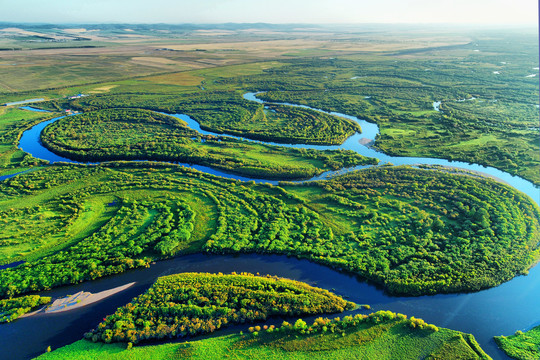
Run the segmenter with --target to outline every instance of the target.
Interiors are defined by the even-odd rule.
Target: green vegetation
[[[497,55],[486,55],[460,50],[455,57],[388,58],[380,57],[373,59],[362,56],[326,59],[289,60],[288,65],[267,71],[263,74],[218,80],[221,86],[231,86],[267,92],[258,96],[265,100],[308,105],[317,108],[349,114],[378,123],[381,133],[375,146],[390,155],[436,157],[490,165],[540,184],[540,153],[538,119],[538,81],[524,76],[538,64],[538,39],[525,38],[506,48],[507,42],[488,40],[478,42],[480,48],[487,48]],[[441,100],[440,112],[434,110],[433,103]]]
[[[33,44],[34,35],[0,33],[0,49],[49,47],[26,52],[24,62],[18,50],[4,51],[0,72],[0,89],[4,102],[40,97],[53,101],[39,105],[51,110],[78,109],[85,113],[59,121],[45,131],[42,141],[57,153],[85,161],[114,161],[95,166],[57,164],[38,169],[39,162],[14,147],[22,131],[36,122],[55,115],[0,108],[0,172],[4,174],[29,169],[35,170],[0,183],[0,264],[24,260],[24,264],[0,271],[0,298],[81,282],[149,265],[153,260],[195,252],[221,253],[275,253],[305,258],[362,276],[394,294],[415,295],[477,290],[494,286],[524,272],[539,259],[540,209],[531,199],[505,185],[483,178],[402,167],[385,167],[351,173],[323,182],[273,185],[227,180],[165,163],[122,163],[115,160],[166,160],[201,164],[256,177],[287,179],[306,178],[327,170],[374,162],[352,153],[289,149],[235,139],[204,136],[186,128],[179,119],[151,111],[186,114],[198,121],[203,129],[258,140],[292,143],[339,144],[359,129],[354,121],[275,103],[264,106],[241,98],[246,91],[266,91],[259,97],[272,102],[291,102],[356,116],[378,124],[382,132],[374,146],[392,155],[440,157],[494,166],[540,185],[538,79],[538,46],[537,35],[481,33],[440,37],[401,35],[394,40],[387,34],[346,32],[334,34],[310,32],[300,35],[269,33],[202,36],[192,29],[126,29],[113,27],[79,30],[102,40],[69,40],[56,52],[54,44]],[[181,344],[166,344],[143,349],[81,342],[45,356],[139,358],[154,354],[156,358],[222,358],[226,355],[242,358],[426,358],[430,359],[487,358],[471,336],[428,325],[419,320],[385,312],[333,322],[323,319],[310,326],[300,320],[281,328],[252,326],[247,335],[232,335]],[[131,341],[208,332],[229,322],[263,319],[273,314],[309,309],[315,303],[298,300],[291,292],[283,296],[296,306],[270,308],[265,301],[227,303],[209,290],[217,285],[205,275],[194,292],[181,292],[178,297],[194,296],[187,306],[168,307],[175,300],[150,291],[106,319],[91,336],[103,341]],[[281,292],[264,297],[255,288],[243,287],[245,298],[269,300]],[[68,29],[41,30],[53,38]],[[189,315],[170,319],[170,308]],[[521,349],[534,349],[520,333]],[[89,95],[78,99],[66,99],[78,93]],[[145,310],[146,301],[158,304]]]
[[[439,54],[430,53],[422,54],[397,53],[398,57],[356,55],[338,58],[289,59],[285,61],[269,63],[268,68],[251,72],[232,71],[233,76],[227,75],[227,68],[195,71],[168,76],[142,78],[136,81],[121,81],[108,86],[115,86],[111,92],[67,102],[58,101],[55,108],[70,107],[87,110],[120,107],[136,107],[175,113],[186,113],[200,122],[203,128],[218,132],[228,132],[255,139],[311,143],[341,143],[356,125],[335,117],[316,115],[305,109],[295,109],[280,105],[270,105],[266,110],[262,105],[244,100],[239,95],[246,91],[267,91],[259,97],[269,101],[289,102],[352,115],[377,123],[382,131],[375,145],[381,150],[392,155],[438,157],[490,165],[540,184],[540,146],[538,142],[538,84],[534,77],[526,77],[538,63],[536,38],[524,36],[517,41],[508,33],[508,38],[479,40],[476,44],[486,52],[475,52],[477,46],[469,45]],[[432,103],[441,101],[440,111],[435,111]],[[204,84],[206,91],[200,92],[200,84]]]
[[[289,238],[286,230],[276,226],[275,241],[268,243],[263,241],[244,245],[256,251],[281,252],[305,256],[320,262],[357,273],[384,286],[390,293],[416,295],[430,293],[475,290],[493,286],[527,270],[538,257],[538,247],[540,210],[533,201],[504,185],[488,180],[401,167],[360,170],[322,183],[283,186],[286,191],[301,199],[307,207],[316,211],[320,220],[332,229],[332,234],[321,229],[318,234],[314,228],[299,242]],[[206,244],[213,251],[227,251],[237,249],[238,245],[225,240]]]
[[[92,279],[149,264],[153,259],[190,252],[232,253],[247,252],[286,254],[304,258],[356,273],[382,285],[391,293],[412,295],[473,290],[494,286],[526,271],[538,259],[539,208],[529,198],[507,186],[488,179],[403,167],[387,167],[362,170],[321,182],[276,186],[227,180],[170,164],[134,163],[106,163],[99,166],[67,165],[49,167],[6,180],[0,184],[0,208],[4,224],[14,223],[5,231],[3,261],[27,260],[26,264],[0,271],[0,294],[4,297]],[[49,218],[48,228],[44,231],[40,222],[25,221],[29,214],[34,218]],[[170,243],[159,245],[166,235],[173,239]],[[20,253],[9,253],[16,245],[21,248]],[[26,233],[21,233],[18,224],[24,225]]]
[[[534,360],[540,358],[540,326],[538,326],[526,332],[518,331],[513,335],[509,336],[495,336],[494,338],[497,344],[506,354],[512,358],[520,360]]]
[[[244,175],[255,177],[287,179],[309,178],[329,170],[335,170],[345,167],[377,163],[376,159],[362,156],[352,151],[323,151],[287,148],[244,141],[226,137],[203,136],[199,133],[186,127],[185,123],[177,118],[145,110],[123,109],[95,111],[61,119],[45,128],[41,137],[43,144],[53,152],[72,159],[90,162],[113,160],[141,160],[172,161],[201,164]]]
[[[310,110],[281,105],[271,105],[266,108],[261,104],[243,99],[241,93],[233,91],[204,91],[204,92],[173,94],[119,94],[84,97],[72,101],[68,105],[77,109],[87,111],[110,108],[140,108],[171,113],[181,113],[189,115],[200,123],[202,129],[220,133],[226,132],[234,135],[243,136],[251,139],[289,143],[326,144],[330,145],[340,144],[356,132],[362,131],[357,124],[350,120]],[[56,106],[61,107],[66,105],[61,102]],[[53,102],[50,106],[55,106]]]
[[[331,117],[318,121],[310,111],[279,106],[276,113],[240,98],[244,91],[268,91],[262,96],[267,100],[298,103],[357,116],[380,124],[381,134],[376,145],[382,150],[393,155],[438,157],[490,165],[540,184],[540,147],[538,143],[538,82],[528,74],[538,74],[538,47],[537,34],[520,33],[445,34],[445,42],[435,35],[429,40],[409,34],[404,42],[400,32],[397,45],[388,34],[349,34],[338,42],[328,41],[328,37],[315,35],[303,39],[302,50],[298,49],[298,40],[280,40],[280,49],[275,49],[275,41],[258,41],[221,44],[222,40],[203,39],[205,44],[179,45],[144,58],[117,38],[106,46],[120,47],[119,55],[102,54],[99,64],[87,65],[88,59],[78,56],[81,68],[74,73],[72,64],[66,66],[65,55],[55,54],[60,58],[52,64],[47,60],[48,71],[43,71],[43,65],[32,66],[9,64],[0,70],[5,80],[0,83],[0,91],[17,82],[15,88],[28,88],[36,79],[27,80],[27,73],[40,74],[43,79],[38,86],[65,79],[61,74],[70,73],[68,82],[81,85],[38,91],[28,91],[6,96],[6,100],[20,100],[38,96],[51,99],[83,92],[92,96],[69,102],[61,99],[57,104],[82,108],[139,107],[169,112],[184,112],[198,120],[203,127],[217,132],[225,131],[256,139],[296,142],[339,143],[356,125]],[[178,34],[136,29],[150,38],[141,40],[145,45],[175,38]],[[163,74],[112,81],[119,69],[142,73],[167,72]],[[95,29],[106,36],[132,36],[119,29],[111,32]],[[89,74],[105,82],[84,84]],[[192,68],[199,59],[198,66],[217,68],[175,72]],[[433,104],[441,100],[440,112],[434,111]],[[194,42],[202,39],[191,32]],[[252,60],[252,64],[236,64]],[[352,55],[351,50],[364,53]],[[300,130],[308,123],[308,130]]]
[[[315,288],[300,282],[270,276],[262,277],[244,273],[227,275],[220,274],[184,273],[159,278],[147,292],[137,297],[130,303],[118,309],[114,314],[109,316],[93,330],[85,335],[88,340],[107,342],[128,342],[137,343],[142,340],[180,337],[213,332],[228,324],[235,324],[265,320],[273,316],[292,316],[339,312],[354,308],[355,304],[347,301],[323,289]]]
[[[150,359],[221,359],[227,357],[239,359],[348,359],[356,358],[398,359],[482,359],[486,360],[491,359],[480,347],[472,335],[425,324],[421,319],[406,319],[405,315],[384,311],[380,311],[368,316],[364,315],[348,316],[331,320],[318,317],[310,326],[300,319],[293,324],[285,323],[280,327],[264,326],[258,331],[244,335],[229,335],[182,343],[175,343],[131,348],[115,344],[101,344],[82,340],[52,352],[39,356],[39,360],[66,359]]]
[[[36,308],[46,304],[51,301],[51,297],[42,297],[38,295],[29,295],[16,298],[0,300],[0,323],[7,323],[11,322],[15,320],[19,317],[31,311]]]
[[[28,274],[22,278],[22,283],[3,282],[3,294],[9,296],[22,291],[41,290],[59,285],[79,282],[121,272],[134,267],[148,266],[151,258],[145,256],[144,251],[153,253],[155,257],[173,254],[179,245],[190,240],[195,215],[189,206],[173,195],[167,195],[164,203],[144,201],[140,202],[124,200],[119,207],[113,202],[109,206],[115,206],[114,216],[90,234],[80,229],[86,237],[77,242],[67,239],[74,245],[63,251],[58,251],[38,261],[20,266],[20,272]],[[39,223],[33,226],[40,230],[40,239],[21,239],[24,246],[34,245],[29,241],[34,240],[41,245],[35,255],[53,252],[43,235],[54,236],[70,233],[70,227],[65,225],[75,225],[84,218],[89,219],[96,218],[92,216],[84,216],[84,211],[92,211],[76,203],[68,202],[63,197],[56,205],[60,209],[66,209],[73,215],[67,219],[60,219],[55,231],[45,233]],[[4,276],[9,274],[12,269],[5,269],[0,276]],[[19,277],[15,271],[13,280]],[[81,238],[79,232],[74,239]],[[57,245],[66,247],[65,242]]]
[[[42,161],[35,159],[30,155],[18,149],[17,145],[23,131],[35,124],[53,117],[52,114],[40,112],[33,112],[25,110],[21,110],[16,108],[0,107],[0,174],[4,175],[9,173],[13,173],[25,170],[32,166],[40,165]]]

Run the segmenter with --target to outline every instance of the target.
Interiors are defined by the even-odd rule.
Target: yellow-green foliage
[[[125,345],[93,343],[83,340],[39,357],[40,360],[73,359],[87,360],[97,358],[106,360],[127,359],[179,359],[208,360],[228,358],[240,359],[307,360],[313,359],[332,360],[366,359],[395,360],[431,359],[435,360],[478,359],[486,360],[491,359],[477,344],[473,336],[448,329],[442,329],[436,332],[429,329],[411,328],[404,315],[387,312],[379,312],[368,316],[362,315],[333,320],[318,318],[311,326],[300,320],[296,326],[286,323],[280,328],[269,327],[260,331],[243,335],[229,335],[188,342],[139,347],[125,350]]]
[[[51,301],[51,297],[42,297],[38,295],[29,295],[16,298],[0,300],[0,323],[5,323],[10,322],[40,306],[48,303]]]
[[[149,290],[109,316],[91,332],[87,333],[85,337],[94,341],[112,342],[127,341],[136,343],[142,340],[169,337],[180,337],[213,332],[228,324],[233,324],[264,320],[277,315],[288,316],[339,312],[353,308],[355,304],[348,302],[326,290],[315,288],[301,282],[269,276],[263,277],[245,273],[228,275],[201,273],[183,273],[159,278]],[[249,331],[256,333],[262,329],[258,326]]]
[[[515,359],[522,360],[535,360],[540,358],[540,326],[538,326],[526,332],[518,331],[513,335],[509,336],[496,336],[495,340],[498,346],[509,356]]]

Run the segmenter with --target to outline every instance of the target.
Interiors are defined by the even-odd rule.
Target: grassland
[[[34,124],[53,117],[51,114],[27,111],[9,107],[0,107],[0,174],[3,175],[19,172],[40,164],[39,160],[33,158],[28,154],[17,148],[18,141],[23,130]]]
[[[513,335],[509,336],[496,336],[495,340],[498,346],[511,358],[521,360],[529,360],[538,359],[540,356],[540,326],[538,326],[526,332],[518,331]]]
[[[274,59],[286,59],[297,56],[327,56],[348,54],[393,51],[426,47],[430,46],[463,44],[471,41],[467,34],[445,34],[441,37],[416,34],[404,41],[399,33],[390,31],[396,38],[389,37],[386,29],[375,29],[352,36],[349,30],[333,30],[325,28],[300,29],[284,26],[278,29],[271,25],[253,24],[251,29],[219,29],[221,25],[211,26],[154,25],[150,28],[143,25],[130,25],[131,29],[116,25],[103,25],[89,24],[73,29],[69,26],[52,27],[26,24],[22,26],[15,25],[0,30],[0,93],[8,94],[17,92],[115,80],[135,76],[249,63]]]
[[[280,149],[257,144],[200,137],[166,121],[169,116],[148,116],[139,124],[128,117],[100,123],[95,116],[117,112],[150,114],[142,109],[192,115],[204,129],[257,139],[318,144],[338,144],[358,128],[342,119],[275,104],[266,107],[243,99],[243,92],[264,91],[260,96],[267,101],[296,103],[352,115],[377,123],[382,131],[375,146],[393,155],[440,157],[495,166],[539,184],[538,101],[538,77],[537,36],[524,33],[426,34],[394,31],[268,30],[249,35],[243,30],[218,29],[138,28],[134,30],[112,26],[49,30],[52,43],[38,42],[34,33],[0,32],[0,48],[18,48],[0,52],[0,103],[41,97],[51,101],[39,105],[50,110],[79,109],[86,113],[50,128],[46,138],[68,152],[108,160],[141,158],[158,159],[149,136],[170,139],[169,155],[183,143],[194,153],[216,160],[212,165],[230,170],[233,161],[254,175],[269,176],[279,163],[282,172],[311,174],[356,160],[325,157],[324,153]],[[391,294],[415,295],[478,290],[497,285],[527,271],[539,258],[540,209],[531,199],[503,184],[486,179],[400,167],[387,167],[351,173],[328,181],[305,184],[282,183],[278,186],[228,180],[169,164],[110,162],[97,166],[59,164],[40,168],[41,163],[14,147],[23,129],[54,114],[41,114],[3,107],[0,112],[0,163],[2,174],[28,169],[33,171],[0,183],[0,264],[23,260],[27,263],[0,271],[0,298],[87,281],[150,265],[153,260],[195,252],[288,254],[347,271],[378,284]],[[487,358],[470,335],[425,325],[422,321],[384,313],[368,318],[354,318],[334,326],[322,319],[328,330],[315,331],[304,323],[284,324],[283,331],[267,332],[253,327],[251,334],[226,336],[126,350],[120,346],[81,342],[43,356],[63,358],[221,358],[226,355],[242,358],[431,358],[436,359]],[[80,92],[89,96],[74,100],[66,98]],[[59,41],[65,35],[89,39]],[[97,136],[107,130],[115,136],[102,139]],[[440,112],[432,105],[440,100]]]
[[[508,171],[534,175],[536,167],[534,104],[538,89],[530,78],[518,78],[507,85],[492,72],[497,67],[505,67],[507,80],[514,78],[527,66],[533,66],[529,49],[511,54],[496,41],[486,40],[477,45],[490,50],[489,54],[477,54],[475,44],[457,48],[419,51],[397,50],[390,54],[350,55],[339,58],[292,59],[223,67],[48,90],[44,96],[55,97],[75,92],[86,92],[93,95],[71,101],[61,98],[41,105],[54,109],[77,107],[89,111],[118,107],[136,107],[171,112],[187,110],[205,126],[217,131],[238,131],[241,135],[261,136],[252,132],[264,114],[273,133],[286,122],[308,123],[309,113],[293,113],[280,107],[265,109],[259,104],[245,101],[241,96],[244,91],[269,90],[262,96],[270,100],[298,102],[367,118],[380,124],[382,134],[375,145],[390,152],[414,151],[454,158],[452,154],[468,147],[479,163],[487,161]],[[538,208],[518,193],[490,182],[422,172],[381,169],[318,185],[284,187],[285,195],[246,185],[291,211],[285,217],[299,217],[298,230],[278,222],[266,224],[270,235],[259,236],[261,220],[269,217],[251,207],[238,212],[237,219],[215,215],[208,225],[199,224],[199,234],[178,245],[172,253],[201,250],[219,252],[258,251],[293,254],[356,272],[398,293],[417,293],[478,289],[497,284],[525,271],[536,258]],[[2,209],[6,218],[13,218],[13,226],[6,227],[2,262],[29,259],[40,261],[51,253],[81,242],[96,234],[118,210],[117,203],[142,212],[139,226],[146,227],[161,210],[140,207],[131,199],[158,196],[157,202],[165,201],[169,180],[151,192],[122,185],[110,177],[118,164],[94,168],[56,168],[42,172],[43,180],[28,175],[4,183],[6,195],[22,198],[7,201]],[[147,263],[160,254],[150,239],[116,269],[106,261],[101,270],[89,268],[73,277],[24,285],[29,289],[97,277]],[[225,161],[253,161],[243,170],[261,171],[253,162],[277,163],[278,158],[260,145],[254,153],[238,141],[227,150]],[[120,136],[94,144],[95,148],[120,145],[133,157],[138,152],[127,147],[147,140],[139,125],[129,136],[125,128],[113,128]],[[97,140],[96,134],[105,130],[104,124],[92,125],[88,136],[75,121],[73,128],[65,127],[63,145],[81,146],[80,135]],[[219,202],[200,210],[202,194],[186,188],[187,202],[196,215],[224,213],[230,207]],[[55,196],[75,191],[80,193],[60,204],[44,194],[34,197],[30,194],[45,191],[43,179],[49,179],[46,191]],[[307,127],[310,132],[298,135],[320,142],[332,128],[324,127]],[[322,160],[310,154],[305,168],[333,168],[332,159]],[[158,182],[155,170],[170,180],[171,167],[148,171],[152,176],[149,183]],[[503,133],[516,144],[510,148],[489,145],[500,140]],[[278,162],[297,167],[299,158],[288,153]],[[193,150],[218,144],[190,140]],[[121,178],[134,171],[136,182],[142,181],[142,169],[119,173]],[[407,140],[387,148],[389,136]],[[130,227],[131,241],[136,243],[139,230]],[[319,230],[308,232],[305,224],[321,224]],[[19,226],[24,227],[26,237],[13,236]],[[26,212],[37,218],[36,222],[21,219]],[[440,100],[442,112],[434,111],[432,103]],[[79,185],[62,183],[77,178],[82,179]],[[285,116],[272,115],[270,110],[285,111]],[[111,190],[105,190],[102,181],[111,182]],[[478,71],[465,74],[475,63]],[[334,118],[324,118],[321,124],[329,124]],[[445,269],[446,275],[439,274],[436,268]],[[260,219],[250,218],[251,214],[259,213]],[[78,119],[93,116],[90,111]],[[499,101],[479,103],[488,98]],[[423,181],[436,187],[427,189]],[[502,162],[519,167],[504,167]],[[514,60],[503,65],[507,57]],[[468,185],[478,193],[471,194]],[[154,128],[164,135],[166,130]],[[512,204],[518,197],[521,204]]]
[[[356,46],[344,40],[342,49],[332,56],[271,58],[243,65],[216,66],[210,68],[79,86],[9,95],[6,100],[18,100],[37,96],[52,99],[81,92],[93,96],[71,102],[59,101],[60,108],[77,107],[86,110],[127,106],[170,112],[187,112],[209,130],[264,140],[272,140],[291,141],[290,134],[303,142],[314,139],[313,134],[306,138],[294,134],[300,127],[293,121],[300,118],[305,126],[308,113],[281,117],[282,122],[269,118],[274,113],[262,110],[262,106],[231,98],[224,102],[223,94],[240,94],[247,91],[266,91],[261,97],[270,101],[285,101],[352,115],[377,123],[382,131],[375,145],[387,154],[404,156],[439,157],[493,166],[539,184],[540,150],[538,143],[538,82],[527,75],[538,73],[537,42],[534,36],[509,33],[495,37],[479,36],[476,42],[449,48],[401,49],[388,45],[388,49],[359,54],[354,52]],[[342,142],[343,136],[328,135],[334,128],[315,130],[324,139],[314,143]],[[210,41],[208,51],[192,51],[226,57],[236,52],[225,52]],[[434,110],[433,103],[441,100],[440,111]],[[257,46],[272,46],[272,42],[261,41]],[[329,45],[322,42],[318,46],[323,50]],[[282,126],[292,120],[292,125],[287,128]],[[201,106],[194,107],[193,100]]]
[[[286,254],[301,257],[356,273],[382,285],[391,293],[412,295],[480,289],[496,285],[526,271],[537,260],[537,249],[539,209],[534,202],[511,188],[490,180],[401,167],[368,169],[323,182],[283,185],[279,187],[226,180],[173,165],[132,163],[106,163],[100,166],[69,165],[48,167],[4,181],[0,186],[0,211],[5,223],[14,222],[4,233],[2,262],[27,260],[26,265],[0,271],[0,292],[4,297],[102,277],[149,264],[153,259],[195,251],[222,253],[252,252]],[[41,221],[27,221],[28,216],[49,221],[46,229]],[[20,233],[18,224],[25,224],[25,233]],[[161,241],[171,239],[171,244],[164,247]],[[190,236],[181,235],[186,228]]]
[[[473,336],[455,331],[428,325],[419,319],[408,319],[403,315],[383,311],[367,316],[346,317],[342,320],[317,319],[311,326],[300,320],[292,324],[284,323],[283,327],[244,335],[227,335],[180,343],[176,343],[130,348],[121,345],[93,343],[83,340],[38,357],[39,360],[76,358],[81,360],[98,358],[105,359],[219,359],[227,358],[246,359],[376,359],[467,359],[491,359],[478,345]]]

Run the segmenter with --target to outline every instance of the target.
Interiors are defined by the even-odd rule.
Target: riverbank
[[[470,297],[478,294],[464,294],[460,295],[451,295],[447,297],[448,301],[441,303],[433,300],[437,297],[420,297],[426,301],[422,304],[416,304],[420,307],[414,306],[408,307],[409,302],[404,300],[395,300],[401,298],[384,298],[383,302],[393,303],[397,301],[400,304],[395,304],[399,312],[406,313],[416,316],[427,317],[422,315],[415,315],[421,312],[437,311],[441,308],[448,307],[444,311],[440,311],[445,314],[435,321],[429,320],[431,322],[456,329],[462,330],[464,326],[469,326],[473,328],[471,332],[478,337],[477,333],[483,333],[478,327],[483,328],[485,323],[489,323],[490,328],[482,330],[491,333],[488,340],[483,339],[487,344],[489,349],[489,341],[494,333],[502,325],[497,323],[500,319],[493,319],[493,314],[489,314],[485,312],[477,312],[483,316],[471,316],[470,306],[475,311],[486,308],[497,311],[497,307],[493,306],[493,302],[490,298],[486,298],[479,302],[473,301],[471,304]],[[527,309],[531,307],[523,303],[523,299],[515,299],[515,293],[524,294],[518,287],[512,295],[508,294],[506,296],[511,300],[510,304],[506,302],[508,308],[519,309]],[[510,283],[518,282],[522,278],[527,280],[524,286],[529,292],[531,287],[534,287],[534,279],[527,277],[520,277],[511,281]],[[447,322],[454,323],[454,319],[459,319],[456,324],[451,326],[443,323]],[[461,315],[465,314],[475,321],[473,323]],[[261,271],[256,265],[250,272]],[[422,162],[417,158],[412,158],[415,164]],[[275,273],[280,269],[274,268],[268,273]],[[370,299],[359,303],[373,303]],[[327,284],[331,288],[336,286],[331,282]],[[513,186],[522,190],[514,181]],[[506,311],[499,307],[499,314]],[[492,290],[487,290],[480,293],[481,294],[488,293]],[[517,316],[515,312],[511,312],[510,316]],[[482,317],[489,317],[493,320],[487,320]],[[503,288],[504,284],[495,289]],[[385,309],[389,307],[385,306],[380,309]],[[505,321],[514,321],[507,318]],[[314,272],[318,277],[320,273]],[[392,162],[397,162],[393,158]],[[373,298],[377,299],[377,294]],[[519,327],[513,326],[514,329]],[[527,317],[527,321],[531,318]],[[501,300],[495,296],[499,301]]]
[[[0,327],[0,347],[5,350],[4,355],[0,354],[0,359],[30,359],[43,353],[45,347],[50,345],[54,349],[70,344],[80,339],[85,332],[94,327],[107,315],[112,314],[117,308],[126,304],[143,292],[161,276],[185,272],[204,272],[221,273],[257,272],[289,278],[332,291],[348,300],[360,304],[370,304],[372,311],[388,310],[416,317],[439,326],[473,334],[483,349],[495,360],[507,360],[506,356],[498,348],[493,339],[493,335],[512,334],[517,329],[526,329],[532,327],[540,317],[540,307],[535,306],[540,295],[540,267],[533,268],[528,276],[520,276],[497,287],[474,293],[411,297],[400,297],[388,296],[378,287],[354,276],[309,261],[276,255],[245,254],[236,256],[228,255],[209,255],[195,254],[156,262],[149,268],[138,269],[94,281],[46,291],[42,295],[46,296],[61,297],[81,291],[88,291],[97,293],[133,282],[137,284],[121,292],[85,307],[81,307],[71,311],[52,314],[43,313]],[[32,331],[35,338],[34,345],[26,343],[24,335]]]
[[[349,115],[333,112],[326,112],[322,110],[302,105],[283,103],[282,105],[305,108],[331,115],[344,117],[357,123],[362,129],[362,133],[356,133],[349,137],[342,145],[327,145],[286,144],[242,138],[244,141],[262,143],[262,144],[294,148],[321,150],[351,150],[365,157],[378,159],[380,164],[389,163],[396,165],[409,165],[416,166],[420,164],[429,165],[437,165],[445,167],[452,167],[474,172],[484,176],[491,177],[508,184],[529,196],[540,206],[540,188],[527,180],[492,167],[458,161],[453,161],[439,158],[406,157],[389,155],[379,150],[376,146],[364,144],[369,140],[374,142],[380,133],[378,125]],[[82,163],[56,154],[42,146],[40,139],[41,133],[46,126],[62,118],[58,117],[38,124],[24,132],[20,139],[19,147],[36,158],[45,160],[52,163],[58,162]],[[207,166],[180,163],[180,165],[223,177],[243,181],[252,181],[265,183],[278,184],[276,180],[243,176],[234,174]],[[184,114],[168,114],[180,119],[186,123],[190,129],[197,131],[204,135],[229,137],[235,139],[240,139],[240,137],[229,134],[221,134],[203,130],[198,122]],[[354,167],[327,172],[304,181],[319,180],[325,180],[343,173],[365,168],[366,164]],[[243,94],[244,99],[260,103],[266,103],[256,97],[257,93],[251,93]]]

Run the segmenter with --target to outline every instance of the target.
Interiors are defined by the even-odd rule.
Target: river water
[[[115,276],[44,292],[46,296],[60,297],[83,290],[95,293],[132,282],[137,282],[134,286],[108,298],[85,307],[57,314],[37,314],[0,327],[0,359],[25,359],[38,355],[49,345],[55,348],[71,343],[81,338],[84,332],[96,326],[101,319],[145,290],[160,276],[183,272],[238,272],[243,271],[277,275],[303,281],[333,291],[359,304],[370,304],[374,310],[390,310],[421,318],[430,323],[473,334],[486,352],[495,359],[508,359],[497,347],[492,338],[495,335],[509,335],[518,330],[526,330],[540,323],[540,308],[537,304],[540,294],[540,267],[533,268],[528,276],[520,276],[495,288],[469,294],[446,294],[416,297],[396,297],[387,295],[380,289],[353,275],[343,273],[308,261],[283,256],[251,254],[235,256],[191,255],[158,262],[147,269],[134,270]],[[363,133],[353,135],[340,146],[329,146],[294,144],[274,144],[282,146],[317,149],[347,149],[397,165],[414,165],[423,164],[449,166],[469,171],[480,172],[499,179],[527,194],[536,202],[540,203],[540,190],[530,182],[494,168],[440,159],[389,156],[361,144],[360,139],[374,140],[379,131],[377,125],[344,114],[330,113],[348,118],[360,124]],[[59,161],[76,162],[52,153],[41,145],[39,136],[43,128],[59,118],[55,118],[37,125],[25,132],[20,141],[20,147],[35,157],[55,162]],[[264,179],[252,179],[230,174],[204,166],[183,164],[202,171],[229,178],[275,183]],[[199,124],[187,115],[175,114],[175,116],[187,122],[189,126],[203,134],[225,136],[200,129]],[[326,173],[314,179],[324,179],[353,169],[344,169],[339,171]],[[243,95],[248,100],[261,102],[253,92]],[[301,105],[287,104],[307,108]]]
[[[286,147],[325,150],[352,150],[364,156],[377,158],[383,163],[390,163],[396,165],[418,165],[423,164],[450,167],[478,173],[495,178],[512,186],[532,198],[536,203],[540,204],[540,189],[532,183],[518,176],[513,175],[492,167],[458,161],[453,161],[435,158],[391,156],[363,144],[375,142],[376,137],[379,133],[379,127],[375,124],[366,121],[353,116],[335,112],[328,112],[306,106],[287,103],[280,104],[309,109],[349,119],[360,125],[363,133],[356,133],[351,136],[340,145],[326,145],[288,144],[255,140],[227,134],[221,134],[201,129],[200,124],[186,114],[168,114],[186,122],[188,126],[204,135],[222,136],[229,137],[246,141]],[[78,162],[55,154],[43,146],[40,141],[40,133],[46,126],[63,117],[58,117],[38,124],[23,133],[18,146],[36,158],[47,160],[52,163],[60,161],[74,163]],[[260,178],[248,178],[209,167],[184,163],[178,164],[218,176],[245,181],[266,182],[274,184],[279,182]],[[356,167],[327,172],[308,180],[322,180],[343,173],[364,168],[370,166],[358,166]],[[257,93],[246,93],[243,97],[247,100],[265,103],[256,97]],[[24,108],[28,110],[34,110],[30,107]]]

